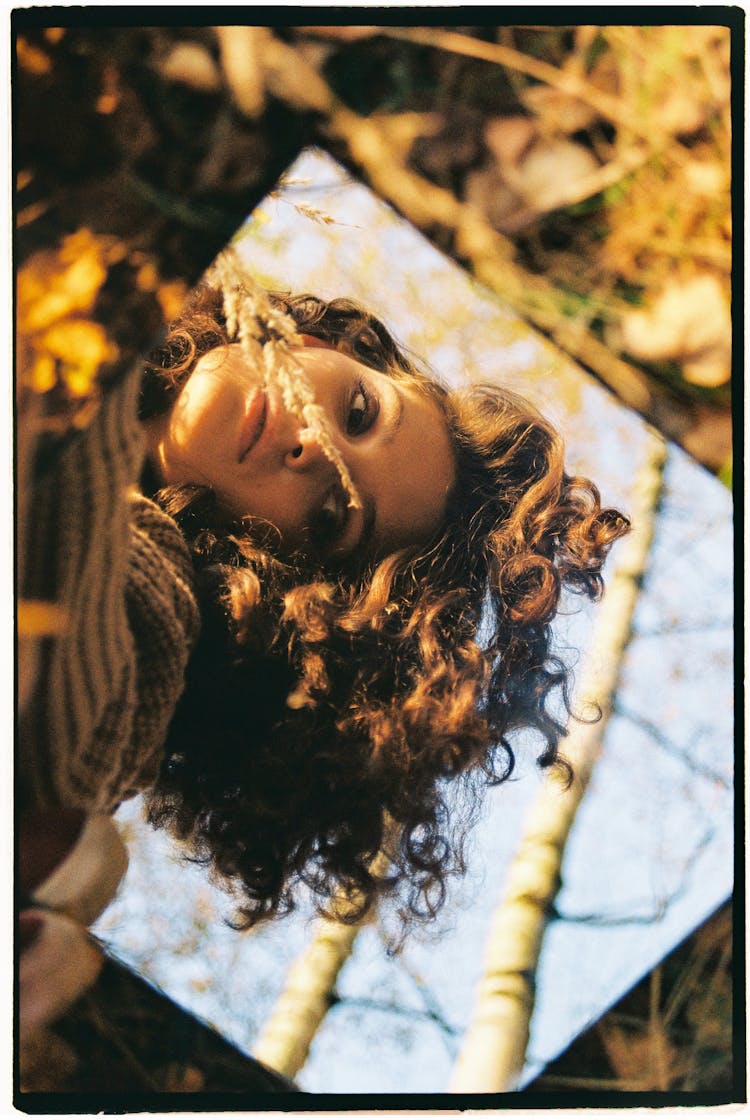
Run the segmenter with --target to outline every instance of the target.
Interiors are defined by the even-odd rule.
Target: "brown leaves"
[[[301,52],[277,38],[269,28],[242,26],[219,27],[215,29],[219,43],[223,73],[238,109],[251,119],[259,117],[264,110],[267,95],[271,94],[292,107],[304,111],[327,112],[332,106],[332,96],[327,84],[316,69]]]
[[[52,64],[50,57],[41,48],[30,42],[23,36],[19,36],[16,45],[16,55],[19,66],[33,75],[43,75],[51,72]]]
[[[621,321],[622,347],[635,357],[651,361],[671,360],[680,363],[684,378],[692,383],[708,387],[721,385],[729,380],[731,372],[731,315],[727,297],[718,276],[703,272],[687,280],[674,279],[668,282],[645,310],[634,310],[625,314]]]
[[[199,43],[189,42],[177,42],[157,67],[162,77],[169,81],[179,82],[205,92],[212,92],[221,88],[221,74],[209,51]]]

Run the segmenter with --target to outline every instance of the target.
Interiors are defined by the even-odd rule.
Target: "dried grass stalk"
[[[229,336],[236,335],[248,364],[263,371],[264,386],[278,390],[288,411],[297,416],[305,426],[301,434],[302,439],[314,439],[337,469],[352,508],[361,508],[361,501],[345,463],[334,442],[329,422],[322,407],[315,402],[314,393],[300,363],[292,351],[292,347],[300,344],[299,334],[291,317],[272,304],[267,292],[258,284],[243,265],[236,251],[230,247],[221,253],[208,271],[207,281],[222,292]]]

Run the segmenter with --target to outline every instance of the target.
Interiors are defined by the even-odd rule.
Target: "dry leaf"
[[[163,283],[158,286],[156,293],[165,321],[170,322],[178,316],[189,294],[188,286],[182,280],[176,280]]]
[[[470,172],[465,179],[465,200],[482,212],[493,226],[502,229],[505,219],[518,211],[521,204],[519,198],[507,185],[500,176],[496,167],[491,167]]]
[[[164,1091],[179,1092],[201,1092],[205,1086],[205,1079],[203,1073],[197,1067],[188,1065],[184,1066],[180,1063],[172,1063],[166,1070],[163,1087]]]
[[[440,132],[443,122],[440,114],[435,112],[402,112],[391,114],[372,114],[371,120],[382,129],[394,153],[405,160],[416,141],[422,138],[433,138]]]
[[[587,129],[597,118],[597,112],[584,102],[560,90],[541,84],[526,87],[521,96],[522,103],[540,119],[540,125],[547,134],[555,132],[565,135]]]
[[[711,200],[716,198],[719,194],[728,190],[730,185],[729,167],[713,158],[705,159],[691,159],[684,164],[683,171],[687,188],[696,194]]]
[[[581,145],[564,138],[554,138],[537,142],[515,167],[508,166],[504,171],[507,182],[529,205],[541,210],[552,210],[569,196],[572,185],[598,170],[599,164],[591,152]]]
[[[44,330],[56,321],[74,313],[85,313],[91,310],[107,274],[104,247],[90,231],[83,229],[64,239],[59,251],[43,251],[32,256],[20,269],[17,280],[17,320],[19,329],[31,333]]]
[[[653,105],[654,122],[656,126],[671,135],[689,135],[699,130],[705,122],[707,105],[700,97],[693,97],[682,87],[671,86]]]
[[[215,30],[219,44],[222,69],[237,107],[248,117],[256,118],[262,113],[265,103],[264,77],[262,63],[262,56],[271,37],[270,29],[259,27],[217,26]]]
[[[115,344],[110,340],[101,324],[89,320],[69,318],[54,324],[41,336],[36,344],[43,358],[50,356],[62,363],[61,375],[72,393],[81,397],[91,391],[99,368],[102,364],[116,360],[119,352]]]
[[[18,39],[16,47],[17,60],[21,68],[37,76],[51,72],[52,64],[50,58],[45,52],[21,36]]]
[[[269,90],[272,94],[292,107],[304,111],[310,110],[325,113],[332,107],[332,94],[327,84],[313,65],[306,60],[298,50],[273,36],[266,43],[262,59],[266,82]]]
[[[159,64],[157,68],[162,77],[169,81],[180,82],[202,91],[210,92],[218,90],[221,86],[221,74],[209,51],[203,46],[197,43],[183,42],[175,45],[166,57]]]
[[[325,38],[335,39],[347,42],[355,41],[376,36],[381,34],[380,28],[376,26],[302,26],[295,28],[299,32]]]
[[[681,363],[685,380],[705,386],[718,386],[728,381],[731,373],[731,311],[721,283],[715,275],[706,273],[687,280],[674,280],[666,286],[647,309],[630,311],[622,318],[620,326],[623,349],[635,357],[650,361],[671,360]]]
[[[266,91],[298,110],[324,112],[331,108],[332,95],[326,83],[314,66],[293,47],[281,41],[267,27],[215,27],[220,46],[222,67],[236,104],[243,114],[256,119],[264,109]]]
[[[484,134],[486,144],[501,169],[516,165],[527,150],[537,133],[535,122],[528,117],[518,116],[492,118],[486,124]]]

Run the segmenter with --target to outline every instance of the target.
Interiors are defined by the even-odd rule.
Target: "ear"
[[[305,347],[335,349],[334,345],[324,340],[302,332],[299,336],[302,342]]]

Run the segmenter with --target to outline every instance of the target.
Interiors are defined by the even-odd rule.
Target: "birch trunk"
[[[253,1050],[255,1059],[292,1079],[305,1063],[312,1041],[332,1002],[332,995],[338,974],[351,953],[357,934],[368,919],[367,915],[359,923],[351,924],[329,919],[320,919],[316,924],[310,943],[292,964],[284,989],[273,1009]],[[385,856],[378,856],[373,866],[375,876],[383,873],[387,864]]]
[[[533,805],[518,852],[510,868],[505,894],[494,916],[488,940],[485,972],[479,988],[473,1019],[466,1034],[453,1071],[450,1092],[504,1092],[514,1088],[524,1063],[534,999],[534,978],[549,907],[559,888],[562,857],[567,837],[598,756],[616,692],[623,655],[630,639],[633,615],[647,563],[662,486],[666,449],[663,440],[652,434],[646,459],[635,485],[631,534],[623,544],[619,564],[610,580],[599,611],[577,707],[585,712],[589,704],[599,704],[603,717],[596,723],[574,723],[563,747],[576,775],[572,785],[565,791],[558,778],[548,777]]]

